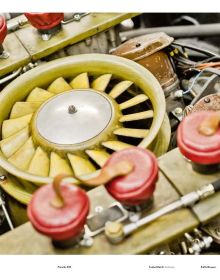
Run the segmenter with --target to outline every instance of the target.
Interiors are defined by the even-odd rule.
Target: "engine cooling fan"
[[[56,175],[60,173],[75,174],[80,176],[92,173],[101,167],[109,157],[111,153],[133,145],[149,148],[158,155],[166,152],[170,136],[168,123],[164,122],[165,114],[165,102],[162,89],[153,75],[140,65],[126,59],[109,55],[89,54],[63,58],[40,66],[24,74],[15,80],[2,91],[0,98],[1,147],[0,162],[1,167],[18,178],[38,184],[48,183]]]

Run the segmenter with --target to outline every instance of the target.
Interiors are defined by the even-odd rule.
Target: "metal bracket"
[[[109,207],[104,209],[101,207],[96,207],[97,209],[97,214],[93,214],[88,216],[87,220],[87,224],[85,226],[85,232],[87,236],[92,237],[93,237],[99,234],[105,230],[105,226],[106,222],[111,221],[116,221],[121,222],[125,220],[129,217],[128,211],[125,210],[120,203],[116,202],[113,202]]]
[[[74,21],[78,21],[77,22],[81,20],[81,18],[82,18],[89,14],[90,13],[74,13],[70,19],[61,21],[62,24],[64,25],[70,23]]]

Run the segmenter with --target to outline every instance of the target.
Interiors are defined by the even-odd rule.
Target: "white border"
[[[56,12],[60,11],[67,12],[207,12],[220,12],[220,0],[207,0],[209,1],[201,0],[134,0],[1,0],[0,11],[3,12],[21,12],[25,11],[32,12]]]
[[[126,256],[128,255],[121,256],[75,256],[0,256],[0,271],[1,279],[32,280],[61,279],[70,280],[137,280],[163,279],[168,280],[190,280],[195,278],[200,280],[215,279],[219,279],[220,268],[219,259],[214,256]]]

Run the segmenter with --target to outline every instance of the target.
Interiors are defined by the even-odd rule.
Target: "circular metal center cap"
[[[58,144],[69,145],[78,144],[93,138],[102,132],[110,122],[112,115],[112,106],[108,99],[102,94],[94,90],[86,89],[80,90],[73,90],[59,95],[50,100],[44,105],[40,109],[37,116],[36,121],[37,128],[42,137],[51,142]]]

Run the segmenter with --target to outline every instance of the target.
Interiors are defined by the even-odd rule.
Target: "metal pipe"
[[[220,23],[215,23],[213,24],[189,25],[176,26],[172,26],[145,28],[140,29],[136,30],[132,30],[123,32],[120,33],[120,37],[122,41],[124,41],[134,37],[158,32],[164,32],[170,36],[175,38],[192,37],[200,37],[219,36],[220,34]]]
[[[0,85],[5,83],[17,77],[22,71],[22,67],[19,68],[19,69],[15,71],[11,74],[10,74],[7,76],[1,79],[0,80]]]
[[[11,231],[12,229],[13,231],[14,227],[7,211],[3,200],[2,200],[0,196],[0,206],[1,206],[4,213],[6,219],[10,228]]]
[[[115,244],[122,241],[125,237],[133,232],[139,228],[146,225],[167,214],[179,209],[187,207],[192,207],[195,203],[208,197],[212,195],[216,192],[220,191],[220,179],[210,184],[205,185],[196,191],[187,194],[183,196],[179,199],[168,205],[145,217],[144,217],[137,221],[124,225],[120,223],[116,222],[118,227],[112,227],[113,222],[106,223],[106,227],[105,234],[109,241]],[[117,232],[112,236],[112,228],[117,228]],[[108,228],[111,228],[110,235]]]

